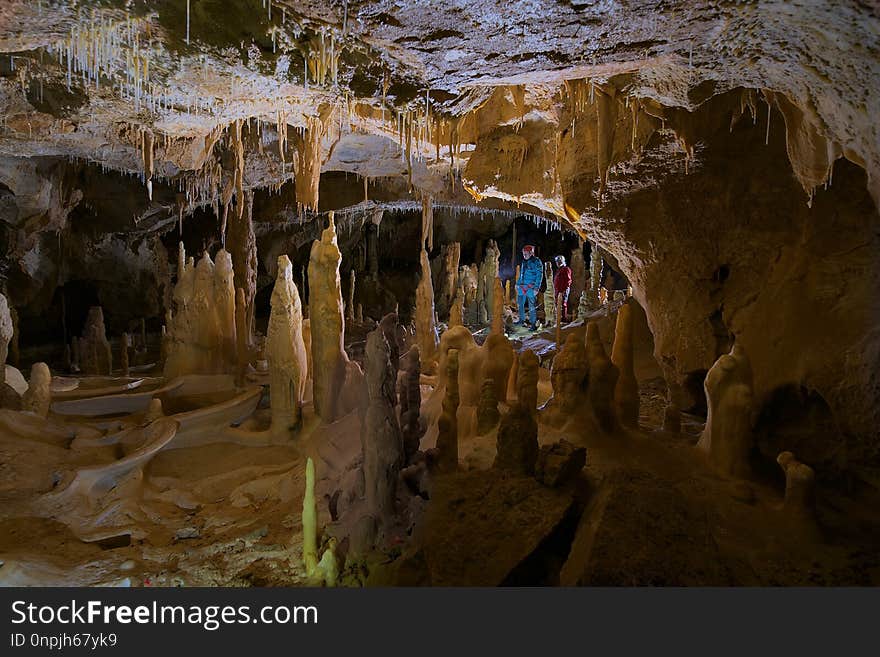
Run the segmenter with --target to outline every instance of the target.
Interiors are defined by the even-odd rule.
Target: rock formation
[[[302,557],[304,569],[308,577],[312,577],[315,573],[318,564],[317,545],[317,507],[315,495],[315,467],[312,458],[308,457],[306,462],[305,477],[305,491],[303,499],[301,520],[303,537]]]
[[[538,358],[534,352],[528,349],[520,353],[518,357],[518,362],[516,382],[517,398],[520,404],[530,412],[535,413],[537,405],[537,388],[539,363]]]
[[[455,295],[450,308],[449,317],[449,327],[462,326],[463,324],[464,312],[464,296],[463,289],[459,286],[456,291]]]
[[[215,374],[234,372],[236,360],[235,299],[234,277],[231,256],[222,248],[216,255],[216,264],[205,251],[197,266],[186,258],[184,248],[181,242],[178,263],[178,279],[173,292],[174,311],[167,328],[168,334],[167,352],[164,371],[166,377],[172,378],[186,374]]]
[[[354,269],[350,270],[349,285],[348,302],[345,309],[346,313],[346,320],[353,323],[355,319],[355,300],[356,278],[356,273]]]
[[[544,322],[545,326],[552,326],[556,325],[556,306],[555,293],[553,283],[553,278],[552,265],[549,261],[544,264],[544,278],[547,286],[543,296],[544,312],[545,318]]]
[[[94,306],[89,309],[88,314],[79,343],[80,367],[85,374],[98,375],[110,375],[112,371],[112,355],[111,346],[106,336],[103,312],[101,306]]]
[[[747,477],[750,471],[748,459],[753,443],[751,420],[753,398],[752,385],[753,376],[750,361],[742,346],[735,344],[729,354],[722,355],[711,368],[706,376],[704,385],[708,406],[707,421],[697,447],[705,453],[715,468],[723,474],[738,477]]]
[[[553,389],[553,395],[543,407],[541,415],[554,427],[561,427],[576,417],[587,400],[586,379],[589,368],[586,349],[580,335],[573,333],[568,336],[563,347],[554,358],[551,370],[551,382]]]
[[[22,397],[21,404],[23,411],[29,411],[41,417],[47,417],[51,401],[51,373],[48,366],[45,363],[39,362],[32,366],[27,390]]]
[[[480,397],[477,409],[477,435],[484,435],[490,431],[497,425],[500,418],[498,407],[497,387],[493,378],[485,378],[481,384]]]
[[[403,442],[405,462],[410,463],[419,448],[421,438],[424,433],[424,429],[420,420],[421,397],[420,380],[420,359],[418,346],[414,345],[407,354],[404,359],[402,376],[399,380],[398,396],[400,407],[400,423],[403,436]]]
[[[579,474],[586,464],[586,448],[576,446],[564,439],[555,443],[541,446],[537,461],[535,475],[536,479],[545,485],[552,487],[559,487],[564,486],[570,482]]]
[[[366,505],[369,514],[382,526],[386,525],[393,514],[397,483],[400,470],[405,461],[403,437],[395,410],[396,368],[392,366],[389,356],[389,348],[384,332],[378,327],[368,335],[366,349],[366,380],[369,399],[363,433],[363,463]]]
[[[240,387],[245,384],[245,378],[250,359],[250,350],[248,342],[248,318],[247,314],[248,310],[247,301],[244,289],[237,287],[236,292],[235,315],[236,339],[236,360],[235,381],[236,385]]]
[[[313,396],[316,413],[326,422],[334,422],[343,411],[340,397],[346,382],[349,361],[343,347],[344,323],[339,266],[341,260],[333,214],[331,211],[328,226],[322,233],[321,239],[314,242],[311,249],[308,271],[309,293],[309,318],[311,337]]]
[[[256,295],[257,275],[257,248],[253,222],[253,192],[244,192],[244,198],[239,198],[228,224],[225,242],[225,247],[229,252],[234,273],[233,278],[234,288],[243,290],[245,299],[245,308],[246,326],[245,343],[250,346],[254,330],[254,300]]]
[[[483,261],[479,269],[476,297],[478,312],[478,321],[482,324],[488,323],[494,308],[494,300],[495,281],[498,276],[500,251],[494,240],[490,240],[486,248]]]
[[[583,240],[579,240],[578,246],[572,250],[570,265],[572,272],[572,283],[569,296],[569,315],[571,315],[571,308],[580,300],[581,296],[585,289],[585,283],[587,278],[586,265],[583,253]]]
[[[0,293],[0,408],[6,408],[17,407],[20,403],[19,394],[6,382],[6,362],[8,354],[8,349],[13,333],[13,325],[9,309],[8,302],[4,294]]]
[[[790,517],[803,519],[815,522],[815,472],[807,465],[801,462],[790,452],[786,451],[779,454],[777,461],[785,474],[786,480],[784,504],[784,510]]]
[[[614,394],[619,373],[617,368],[608,357],[600,337],[598,324],[592,322],[587,326],[586,341],[587,356],[589,364],[589,376],[588,397],[595,417],[601,429],[607,432],[613,431],[617,424],[614,401]]]
[[[534,474],[539,450],[537,437],[538,429],[535,417],[528,407],[521,402],[516,402],[507,413],[502,416],[499,425],[496,443],[496,455],[493,467],[520,475],[530,476]]]
[[[459,267],[461,246],[458,241],[443,245],[441,253],[441,278],[440,291],[436,303],[437,311],[440,316],[444,317],[450,314],[453,302],[457,297],[459,286]]]
[[[302,310],[298,290],[292,279],[292,265],[287,255],[278,256],[276,280],[271,297],[271,310],[267,333],[266,349],[270,376],[270,400],[272,412],[272,430],[281,435],[299,425],[308,376],[308,369],[306,349],[302,334]]]
[[[458,468],[458,428],[457,413],[460,401],[459,394],[459,349],[451,349],[446,353],[445,364],[445,392],[442,404],[442,411],[438,421],[438,436],[436,446],[438,451],[437,464],[438,470],[442,472],[452,472]]]
[[[434,296],[429,257],[426,250],[422,249],[420,258],[421,266],[421,274],[416,291],[416,336],[422,360],[426,363],[433,359],[439,342],[435,321]]]
[[[632,307],[627,304],[620,307],[618,311],[611,360],[618,370],[619,374],[614,391],[614,403],[617,416],[622,424],[629,427],[638,427],[639,417],[639,391],[634,369],[634,347]]]

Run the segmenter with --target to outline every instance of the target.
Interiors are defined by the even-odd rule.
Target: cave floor
[[[492,470],[497,432],[460,436],[460,473],[438,477],[423,519],[402,527],[403,545],[385,551],[373,582],[385,584],[482,585],[515,584],[658,585],[877,585],[880,581],[880,507],[866,494],[821,485],[815,521],[788,517],[782,509],[784,479],[763,473],[748,482],[716,476],[694,446],[704,425],[701,417],[684,414],[680,435],[659,431],[665,407],[666,387],[645,347],[636,349],[636,367],[640,383],[640,427],[607,434],[584,431],[575,419],[562,429],[539,423],[539,443],[548,444],[563,438],[587,448],[587,466],[572,489],[549,491],[531,479],[514,481]],[[107,466],[119,458],[118,447],[89,442],[89,422],[50,415],[49,419],[0,410],[0,583],[7,585],[292,586],[308,584],[301,565],[301,515],[306,455],[317,459],[319,527],[331,522],[327,500],[358,464],[362,423],[357,411],[330,425],[320,425],[307,403],[300,432],[293,442],[264,438],[269,415],[264,398],[259,409],[237,429],[214,428],[215,434],[179,449],[163,449],[101,494],[73,501],[57,494],[83,467]],[[552,394],[547,368],[540,369],[539,406]],[[460,427],[473,426],[473,409],[460,409]],[[423,385],[423,413],[431,414],[431,387]],[[437,433],[430,426],[421,448],[431,448]],[[361,575],[343,572],[343,583],[363,583]],[[429,555],[413,577],[413,555]],[[138,420],[118,420],[132,432]],[[547,340],[546,335],[532,335],[526,341]],[[97,379],[83,385],[100,387]]]

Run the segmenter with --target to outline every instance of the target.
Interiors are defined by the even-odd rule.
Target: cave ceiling
[[[339,170],[372,179],[403,178],[410,192],[462,204],[499,200],[565,219],[578,229],[608,200],[646,182],[625,176],[647,149],[685,166],[699,166],[701,141],[718,126],[780,114],[785,121],[767,128],[785,130],[789,164],[809,204],[814,189],[828,183],[836,159],[845,158],[862,168],[875,203],[880,199],[880,137],[875,118],[880,112],[880,10],[875,2],[683,2],[392,0],[301,2],[254,0],[3,0],[0,13],[0,183],[19,200],[18,223],[58,205],[34,176],[53,176],[40,164],[61,158],[135,176],[142,182],[141,217],[233,203],[247,190],[295,185],[297,205],[318,210],[318,175]],[[74,189],[60,205],[79,202]],[[49,215],[44,225],[63,220]]]

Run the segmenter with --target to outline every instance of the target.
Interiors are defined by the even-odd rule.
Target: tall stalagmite
[[[442,247],[441,258],[442,262],[440,292],[436,303],[437,311],[441,318],[451,314],[451,308],[459,288],[458,283],[460,255],[461,246],[459,242],[453,242]]]
[[[553,280],[552,266],[549,261],[544,264],[544,278],[547,283],[543,301],[545,318],[544,322],[546,326],[554,326],[556,321],[556,304],[554,287],[552,282]]]
[[[493,300],[496,279],[499,273],[499,265],[500,251],[494,240],[489,240],[482,263],[479,269],[477,292],[478,314],[478,321],[484,324],[488,323],[490,316],[494,307]]]
[[[400,407],[400,421],[403,439],[405,462],[409,463],[419,449],[421,438],[424,432],[420,418],[421,399],[420,378],[420,358],[418,346],[414,345],[404,358],[403,375],[399,380],[398,396]]]
[[[99,306],[94,306],[89,309],[82,336],[79,341],[80,361],[81,370],[86,374],[97,375],[110,375],[112,371],[112,355],[111,346],[106,336],[106,331],[104,322],[103,309]]]
[[[173,292],[174,312],[169,322],[168,331],[167,353],[164,370],[165,376],[171,378],[187,374],[215,374],[234,372],[236,362],[235,293],[231,256],[222,249],[216,254],[216,265],[206,251],[197,266],[187,259],[181,242],[179,255],[178,280]]]
[[[313,242],[308,269],[310,322],[311,338],[313,392],[315,411],[326,422],[334,422],[339,416],[339,399],[346,377],[347,358],[343,344],[345,322],[344,324],[341,284],[339,270],[341,255],[338,245],[333,213],[329,214],[329,225],[322,233],[321,239]]]
[[[271,298],[271,311],[267,333],[266,350],[269,364],[270,382],[270,399],[272,414],[272,431],[282,435],[300,423],[302,404],[305,394],[308,373],[306,350],[302,334],[302,309],[298,291],[292,277],[292,264],[286,254],[278,257],[277,275]]]
[[[420,258],[421,266],[421,276],[416,291],[416,337],[423,363],[427,363],[433,358],[439,343],[439,338],[435,321],[433,288],[429,258],[426,250],[422,249]]]
[[[457,413],[460,401],[459,392],[459,349],[450,349],[446,355],[446,386],[445,393],[442,403],[442,410],[438,422],[438,434],[436,446],[439,454],[437,461],[439,470],[443,472],[452,472],[458,468],[458,430]]]
[[[239,199],[239,203],[228,224],[225,244],[230,253],[234,274],[234,285],[236,289],[243,289],[245,297],[246,319],[246,343],[251,344],[254,328],[254,300],[256,295],[257,273],[258,265],[256,239],[253,226],[253,192],[245,192],[244,199]]]
[[[396,367],[392,366],[389,346],[381,326],[367,336],[366,351],[366,381],[369,400],[365,419],[362,448],[363,452],[365,495],[368,512],[382,526],[387,524],[393,514],[397,480],[404,461],[404,446],[403,437],[395,410]]]
[[[618,311],[611,360],[617,368],[619,373],[614,392],[614,398],[616,413],[622,424],[631,427],[638,427],[639,417],[639,396],[638,385],[634,370],[634,348],[632,306],[625,303]]]
[[[571,310],[574,305],[579,301],[581,294],[585,290],[586,272],[586,265],[583,253],[584,241],[579,239],[578,245],[572,251],[570,266],[572,271],[572,282],[569,297],[569,316],[573,314]]]
[[[317,547],[317,507],[315,495],[315,467],[312,458],[308,456],[306,464],[306,478],[301,517],[303,536],[303,546],[302,551],[304,568],[307,576],[311,577],[315,572],[318,564]]]

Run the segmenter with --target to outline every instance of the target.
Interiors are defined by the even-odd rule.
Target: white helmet
[[[560,255],[555,256],[555,261],[556,265],[560,267],[565,266],[566,262],[564,256]]]

